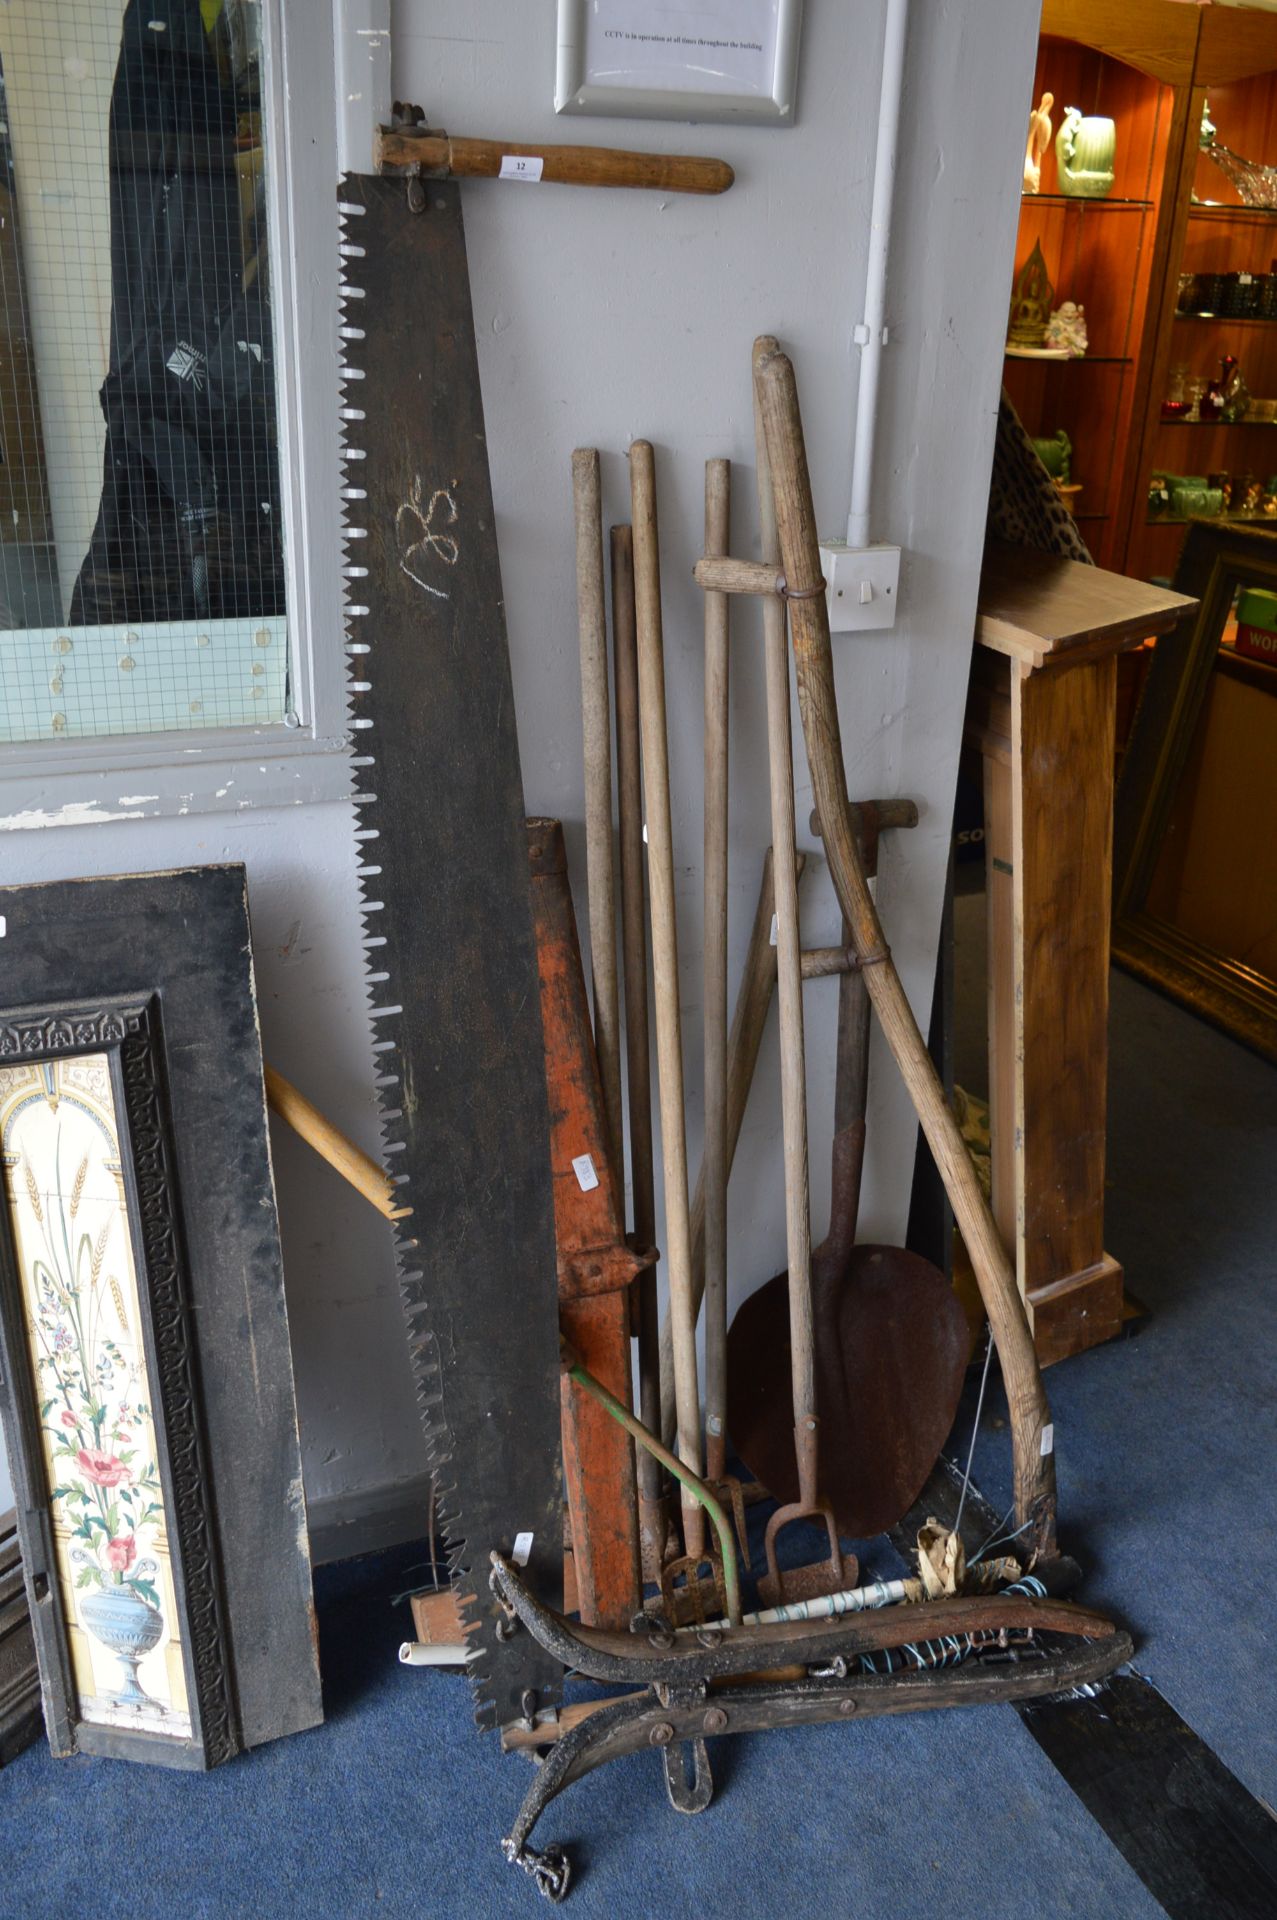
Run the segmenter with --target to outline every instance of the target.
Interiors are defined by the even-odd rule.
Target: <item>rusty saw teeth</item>
[[[402,179],[348,175],[341,181],[343,498],[348,670],[362,914],[385,1165],[411,1215],[396,1227],[397,1264],[410,1356],[451,1575],[475,1653],[468,1665],[481,1725],[506,1726],[554,1709],[561,1695],[562,1666],[510,1617],[488,1585],[492,1550],[525,1563],[527,1580],[553,1604],[562,1588],[557,1287],[547,1105],[522,793],[460,204],[456,183],[431,180],[422,211],[410,210]]]

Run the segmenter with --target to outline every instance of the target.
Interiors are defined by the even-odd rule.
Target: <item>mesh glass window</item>
[[[265,199],[266,163],[259,4],[246,0],[6,0],[0,21],[0,741],[41,741],[284,723],[288,702],[288,643]]]

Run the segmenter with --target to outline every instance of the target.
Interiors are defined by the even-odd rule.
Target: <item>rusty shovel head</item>
[[[829,1273],[823,1247],[813,1255],[816,1388],[820,1427],[820,1492],[831,1504],[841,1533],[854,1539],[871,1539],[899,1521],[920,1492],[954,1423],[968,1359],[969,1333],[959,1301],[943,1275],[923,1258],[893,1246],[855,1246],[839,1273]],[[777,1501],[792,1505],[799,1495],[790,1394],[790,1346],[787,1278],[783,1273],[756,1290],[739,1308],[729,1334],[728,1427],[736,1450]]]

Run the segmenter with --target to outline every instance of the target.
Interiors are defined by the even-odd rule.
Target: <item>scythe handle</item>
[[[801,719],[824,846],[839,901],[879,1019],[910,1094],[970,1254],[1002,1366],[1011,1413],[1017,1522],[1035,1553],[1048,1558],[1055,1552],[1055,1474],[1048,1405],[1027,1318],[1013,1271],[890,954],[859,857],[847,799],[826,601],[819,595],[791,598],[789,608]],[[773,480],[784,570],[792,592],[815,586],[821,577],[820,554],[793,367],[773,341],[765,338],[755,346],[755,377]]]

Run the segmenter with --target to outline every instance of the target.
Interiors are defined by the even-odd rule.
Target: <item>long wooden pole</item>
[[[704,596],[704,874],[703,993],[704,1133],[703,1137],[706,1473],[711,1482],[723,1479],[726,1468],[727,1232],[727,995],[729,731],[729,597],[709,591]],[[705,554],[726,555],[730,544],[730,463],[724,459],[710,459],[705,469]]]
[[[594,1031],[603,1095],[611,1164],[616,1178],[619,1203],[622,1132],[619,1006],[611,778],[611,723],[608,673],[599,453],[593,448],[576,450],[572,457],[584,760],[586,859]]]
[[[648,1249],[655,1243],[654,1179],[647,976],[646,891],[644,868],[642,784],[632,533],[628,524],[611,528],[610,540],[623,966],[633,1232],[635,1248]],[[659,1307],[656,1270],[652,1264],[636,1282],[640,1418],[647,1430],[659,1431],[662,1402]],[[637,1454],[640,1538],[645,1578],[658,1580],[665,1543],[666,1524],[661,1465],[644,1447]],[[669,1363],[672,1406],[672,1356]]]
[[[801,717],[823,841],[842,911],[863,966],[871,1000],[914,1103],[970,1255],[999,1354],[1010,1407],[1017,1520],[1031,1551],[1048,1558],[1055,1550],[1055,1475],[1051,1418],[1027,1320],[1011,1266],[888,949],[859,858],[848,806],[827,610],[823,594],[814,591],[821,581],[820,554],[793,367],[771,340],[760,341],[754,372],[771,468],[783,560],[791,597],[790,612]]]
[[[700,1418],[692,1282],[673,845],[667,738],[654,455],[650,443],[639,440],[630,445],[630,463],[641,726],[648,849],[665,1212],[679,1456],[696,1475],[701,1471]],[[685,1547],[688,1555],[701,1555],[705,1541],[703,1509],[683,1488],[682,1507]]]
[[[775,866],[782,1117],[793,1412],[803,1505],[814,1502],[817,1423],[811,1263],[809,1182],[801,941],[794,857],[796,835],[786,611],[784,601],[774,593],[762,602],[772,836]],[[762,562],[768,565],[780,562],[780,544],[762,418],[755,405],[756,464]]]

